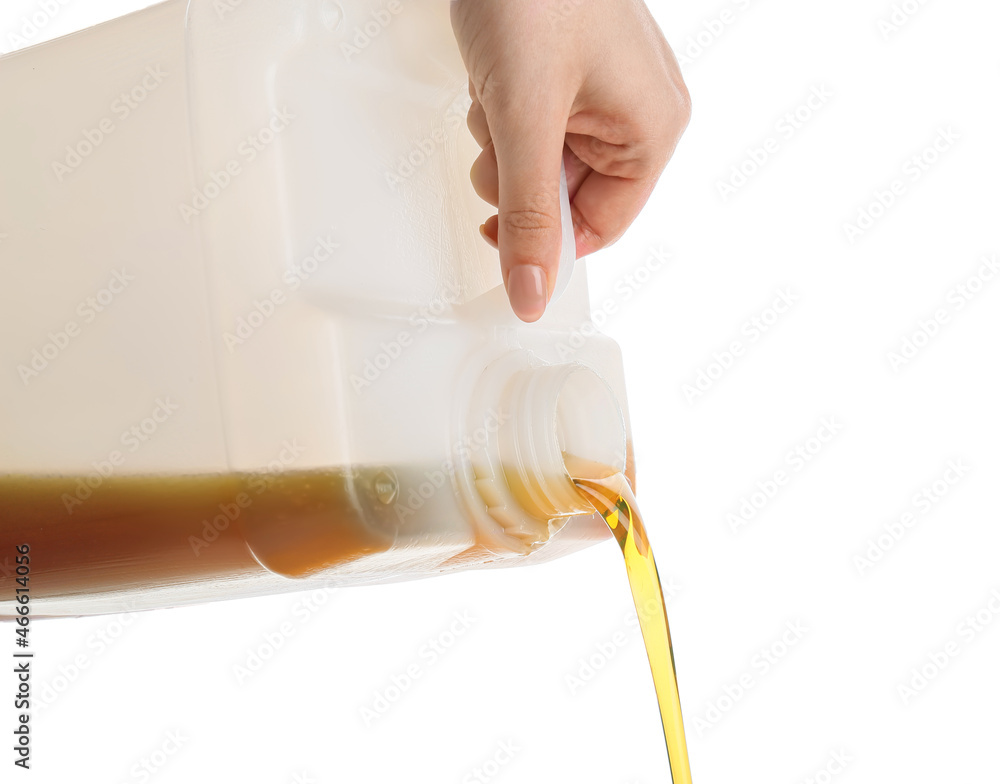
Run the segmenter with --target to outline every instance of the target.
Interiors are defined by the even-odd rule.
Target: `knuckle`
[[[612,153],[617,151],[617,145],[612,145],[601,138],[597,136],[589,136],[587,140],[588,154],[594,158],[605,159],[612,155]]]
[[[592,225],[586,218],[582,216],[575,216],[574,225],[575,229],[581,237],[586,243],[588,247],[595,251],[602,249],[613,243],[624,231],[624,227],[619,231],[611,230],[601,231]]]
[[[655,157],[652,145],[637,142],[623,145],[599,145],[591,149],[593,160],[598,161],[600,173],[606,176],[623,179],[633,179],[641,177],[647,174],[652,164],[651,159]]]
[[[661,99],[647,120],[646,126],[653,143],[655,164],[661,171],[671,158],[680,139],[689,124],[691,116],[691,98],[687,87],[680,77],[667,81],[662,90]]]
[[[504,228],[510,233],[516,236],[533,237],[552,230],[561,224],[549,211],[530,207],[505,211],[502,217]]]
[[[690,122],[692,110],[692,101],[690,93],[686,85],[681,78],[674,83],[675,92],[674,101],[674,115],[679,123],[681,130],[685,129]]]
[[[683,80],[679,77],[667,79],[662,85],[656,111],[658,122],[672,129],[677,129],[678,133],[686,127],[690,119],[691,113],[691,98],[689,90]]]

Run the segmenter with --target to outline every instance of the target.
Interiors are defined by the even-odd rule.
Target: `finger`
[[[495,215],[486,220],[484,226],[488,237],[492,239],[495,245],[498,243],[499,225],[499,215]]]
[[[660,171],[666,163],[658,160],[652,149],[646,143],[612,143],[599,137],[587,134],[567,133],[566,142],[572,152],[584,165],[605,175],[627,179],[641,179],[650,175],[653,170]]]
[[[491,138],[486,115],[481,103],[476,100],[474,100],[469,109],[467,119],[467,124],[470,131],[480,147],[485,147]]]
[[[470,177],[474,189],[479,197],[494,207],[499,207],[498,166],[493,143],[489,141],[472,166],[470,173]]]
[[[579,255],[587,255],[611,244],[618,239],[635,219],[646,202],[672,151],[661,140],[645,139],[638,141],[626,141],[624,136],[614,142],[596,135],[572,132],[567,134],[567,145],[581,163],[590,169],[582,183],[573,195],[574,224]]]
[[[629,179],[610,176],[592,170],[577,190],[571,206],[576,238],[578,256],[588,255],[615,242],[635,219],[647,201],[656,182],[656,176],[639,179]]]
[[[577,114],[570,120],[566,141],[568,147],[590,171],[573,196],[574,223],[579,255],[586,255],[609,245],[618,239],[635,219],[647,201],[659,177],[671,158],[690,115],[689,101],[682,85],[662,101],[654,102],[629,123],[610,124],[607,117],[596,117],[585,112]]]
[[[561,245],[561,228],[559,198],[560,166],[569,109],[541,94],[519,95],[508,93],[484,108],[489,118],[494,150],[498,165],[499,224],[498,238],[501,266],[509,298],[515,312],[523,321],[536,321],[544,312],[556,277]]]
[[[480,233],[484,240],[496,250],[498,247],[497,237],[498,223],[498,216],[494,215],[489,218],[485,223],[480,226]]]

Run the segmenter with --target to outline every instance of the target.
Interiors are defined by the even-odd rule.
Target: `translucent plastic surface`
[[[497,409],[484,408],[481,380],[487,367],[515,353],[530,367],[573,362],[599,375],[616,397],[627,435],[628,420],[618,347],[592,329],[583,261],[540,322],[527,326],[513,316],[502,288],[496,255],[477,235],[488,210],[469,185],[468,169],[479,150],[466,129],[467,81],[444,4],[333,3],[326,0],[261,0],[220,12],[211,1],[171,0],[141,12],[0,59],[0,125],[4,130],[0,202],[9,235],[0,247],[5,279],[0,289],[0,363],[12,371],[0,376],[0,545],[22,539],[49,547],[64,578],[36,608],[53,614],[113,610],[110,597],[135,593],[144,607],[301,586],[298,580],[385,581],[467,567],[535,562],[607,537],[599,517],[571,518],[553,537],[543,525],[529,544],[508,537],[477,494],[470,451],[489,448],[503,414],[505,380],[496,380]],[[213,558],[187,540],[215,533],[231,560],[208,567]],[[145,531],[115,557],[100,537],[123,537],[123,526]],[[315,550],[306,569],[280,553],[291,541]],[[244,508],[236,498],[255,477],[267,487]],[[174,537],[170,557],[155,554],[156,536]],[[133,577],[105,568],[117,556]]]

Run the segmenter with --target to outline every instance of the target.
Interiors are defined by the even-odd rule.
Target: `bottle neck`
[[[572,476],[579,472],[609,474],[624,468],[625,439],[621,410],[610,388],[591,370],[579,364],[563,364],[524,369],[513,375],[506,394],[509,416],[499,432],[501,466],[508,485],[524,510],[536,518],[549,519],[593,512],[593,507],[579,494]]]
[[[612,389],[595,371],[579,363],[540,365],[521,352],[514,352],[489,366],[481,379],[479,401],[493,400],[499,424],[489,442],[473,453],[471,460],[479,508],[484,504],[494,529],[499,526],[499,544],[507,544],[507,550],[529,551],[549,539],[571,516],[594,514],[594,508],[578,491],[572,478],[599,478],[626,469],[626,433],[622,409]],[[470,420],[471,425],[481,420],[481,412]]]

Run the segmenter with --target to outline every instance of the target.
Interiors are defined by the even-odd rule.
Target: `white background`
[[[624,349],[638,468],[638,493],[663,575],[677,588],[669,606],[694,777],[697,782],[997,781],[1000,680],[1000,546],[998,489],[1000,275],[984,282],[959,310],[956,286],[977,275],[984,256],[999,260],[1000,88],[1000,6],[987,0],[809,3],[784,0],[651,4],[684,69],[694,105],[692,122],[648,207],[623,241],[591,260],[594,306],[611,297],[624,307],[605,327]],[[510,741],[518,749],[492,780],[500,782],[662,782],[669,778],[656,704],[619,554],[611,540],[573,557],[541,567],[455,575],[412,583],[238,601],[138,615],[38,623],[36,689],[65,686],[35,718],[33,771],[16,776],[43,782],[145,781],[129,771],[178,731],[185,740],[149,780],[160,782],[463,782]],[[142,0],[68,3],[30,42],[36,43],[143,6]],[[268,664],[241,685],[233,670],[285,622],[294,630]],[[361,712],[414,662],[422,673],[382,717],[367,726]],[[895,179],[906,189],[853,243],[844,231]],[[949,318],[906,364],[893,368],[890,356],[941,308]],[[734,532],[730,515],[779,469],[789,480]],[[466,610],[476,620],[437,662],[419,653]],[[0,51],[12,49],[8,36],[41,2],[6,0],[0,13]],[[827,419],[841,427],[806,463],[787,460]],[[725,199],[719,190],[769,137],[773,152]],[[789,137],[783,120],[815,89],[830,95]],[[566,678],[609,643],[615,654],[574,692]],[[702,370],[716,377],[702,396],[690,401],[683,390]],[[723,373],[709,365],[735,341],[744,349]],[[796,302],[775,320],[765,310],[781,292]],[[925,152],[942,130],[958,137],[943,153]],[[951,461],[969,468],[956,483],[939,484]],[[647,276],[651,251],[669,252],[670,262]],[[745,324],[756,316],[773,321],[755,340]],[[874,545],[882,558],[868,567],[856,559]],[[789,624],[805,629],[788,648],[781,639]],[[924,667],[933,675],[921,689],[912,670]],[[902,25],[879,28],[903,5]],[[908,511],[911,526],[885,532]],[[949,650],[939,673],[928,658]],[[82,654],[87,668],[74,675],[70,665]],[[15,711],[4,697],[4,727]],[[915,499],[927,487],[934,501]]]

